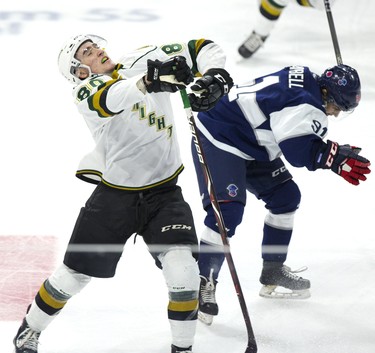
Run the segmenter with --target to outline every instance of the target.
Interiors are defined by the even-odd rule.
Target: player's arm
[[[359,185],[360,181],[366,181],[366,174],[370,174],[370,161],[359,155],[360,148],[348,145],[339,145],[338,143],[328,140],[325,142],[311,134],[311,135],[300,136],[285,140],[280,145],[284,155],[290,164],[297,167],[305,167],[311,171],[318,169],[329,169],[343,178],[348,182],[354,185]]]
[[[293,106],[288,106],[281,109],[276,109],[270,115],[270,126],[274,137],[284,156],[290,164],[296,167],[305,167],[309,170],[316,170],[314,159],[317,152],[323,142],[323,138],[326,136],[328,129],[328,121],[326,116],[323,111],[301,99],[301,104]]]
[[[169,58],[167,63],[175,58],[185,58],[188,67],[193,76],[188,75],[186,68],[181,66],[180,70],[180,76],[175,75],[177,80],[173,80],[173,72],[168,73],[168,67],[165,68],[165,73],[161,75],[160,79],[156,78],[156,84],[146,89],[150,92],[158,92],[163,91],[174,92],[183,88],[192,82],[191,77],[200,77],[190,88],[194,92],[189,95],[191,103],[192,109],[196,111],[205,111],[211,109],[223,95],[227,94],[233,85],[233,81],[229,74],[224,68],[226,57],[221,47],[212,41],[207,39],[195,39],[185,43],[175,43],[163,45],[157,50],[152,53],[156,59],[148,59],[148,66],[154,65],[155,69],[151,73],[147,75],[147,81],[150,81],[152,77],[156,77],[161,71],[160,67],[163,57]],[[164,82],[168,82],[172,84],[177,83],[177,86],[166,85],[163,89]],[[180,63],[185,63],[181,59]],[[161,81],[161,87],[158,81]]]
[[[203,39],[198,40],[191,40],[188,44],[189,53],[192,63],[192,70],[196,77],[201,77],[190,87],[193,93],[189,94],[192,109],[195,111],[206,111],[214,107],[220,98],[225,95],[228,94],[233,85],[233,81],[228,72],[224,69],[226,57],[221,47],[217,44],[209,40]]]
[[[102,118],[111,118],[116,115],[127,109],[131,109],[135,102],[141,101],[145,94],[139,89],[137,83],[145,74],[141,74],[127,79],[123,79],[120,77],[98,76],[86,81],[75,89],[76,102],[79,110],[84,116],[88,116],[92,119],[96,118],[100,124],[105,123],[106,119]]]
[[[189,57],[191,58],[192,66],[192,70],[195,76],[200,77],[204,75],[207,71],[211,69],[216,68],[224,69],[226,61],[226,56],[222,48],[216,43],[210,40],[206,39],[200,39],[196,40],[190,40],[187,45]]]

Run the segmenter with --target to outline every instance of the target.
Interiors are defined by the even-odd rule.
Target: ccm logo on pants
[[[168,231],[172,229],[173,230],[178,230],[180,229],[185,230],[190,230],[193,228],[190,226],[180,224],[176,224],[174,225],[169,225],[162,227],[161,231],[164,232]]]
[[[282,173],[286,171],[288,169],[284,166],[280,168],[275,170],[275,171],[272,172],[272,177],[275,177]]]

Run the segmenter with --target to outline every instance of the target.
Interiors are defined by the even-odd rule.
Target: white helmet
[[[71,38],[64,44],[59,54],[58,59],[58,64],[59,70],[64,77],[71,83],[77,84],[83,81],[75,75],[76,68],[80,67],[85,67],[88,71],[90,76],[92,75],[90,67],[83,65],[80,61],[75,58],[75,55],[80,46],[86,41],[90,41],[97,44],[101,47],[104,47],[106,44],[106,40],[102,37],[95,35],[88,34],[84,35],[78,35]]]

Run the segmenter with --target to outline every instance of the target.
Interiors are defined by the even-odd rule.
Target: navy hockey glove
[[[194,85],[190,86],[193,93],[189,94],[190,101],[192,110],[198,112],[203,111],[207,111],[214,107],[218,101],[222,96],[226,95],[233,86],[233,81],[229,74],[226,70],[222,69],[209,69],[203,76],[203,77],[197,80]]]
[[[186,62],[186,58],[182,56],[176,56],[162,62],[156,59],[155,61],[148,59],[147,64],[148,69],[146,78],[150,83],[146,85],[146,89],[149,93],[154,92],[154,93],[161,92],[175,92],[184,88],[194,80],[194,77],[190,68]]]
[[[369,160],[359,155],[361,148],[351,146],[347,144],[343,145],[339,145],[335,142],[327,140],[327,142],[318,154],[317,168],[330,169],[337,174],[344,178],[348,182],[354,185],[358,185],[360,181],[364,181],[367,179],[365,175],[370,173],[372,171],[368,168],[371,165]]]

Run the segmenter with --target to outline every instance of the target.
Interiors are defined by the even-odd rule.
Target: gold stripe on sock
[[[168,310],[180,312],[188,311],[192,311],[197,309],[198,307],[198,300],[190,300],[192,301],[176,302],[170,301],[168,306]]]
[[[280,16],[284,8],[285,7],[276,7],[268,0],[262,0],[261,3],[261,7],[268,13],[273,16]]]
[[[67,301],[61,301],[57,300],[50,295],[47,291],[44,285],[44,284],[40,287],[39,294],[41,298],[46,304],[55,309],[59,309],[63,308]]]

